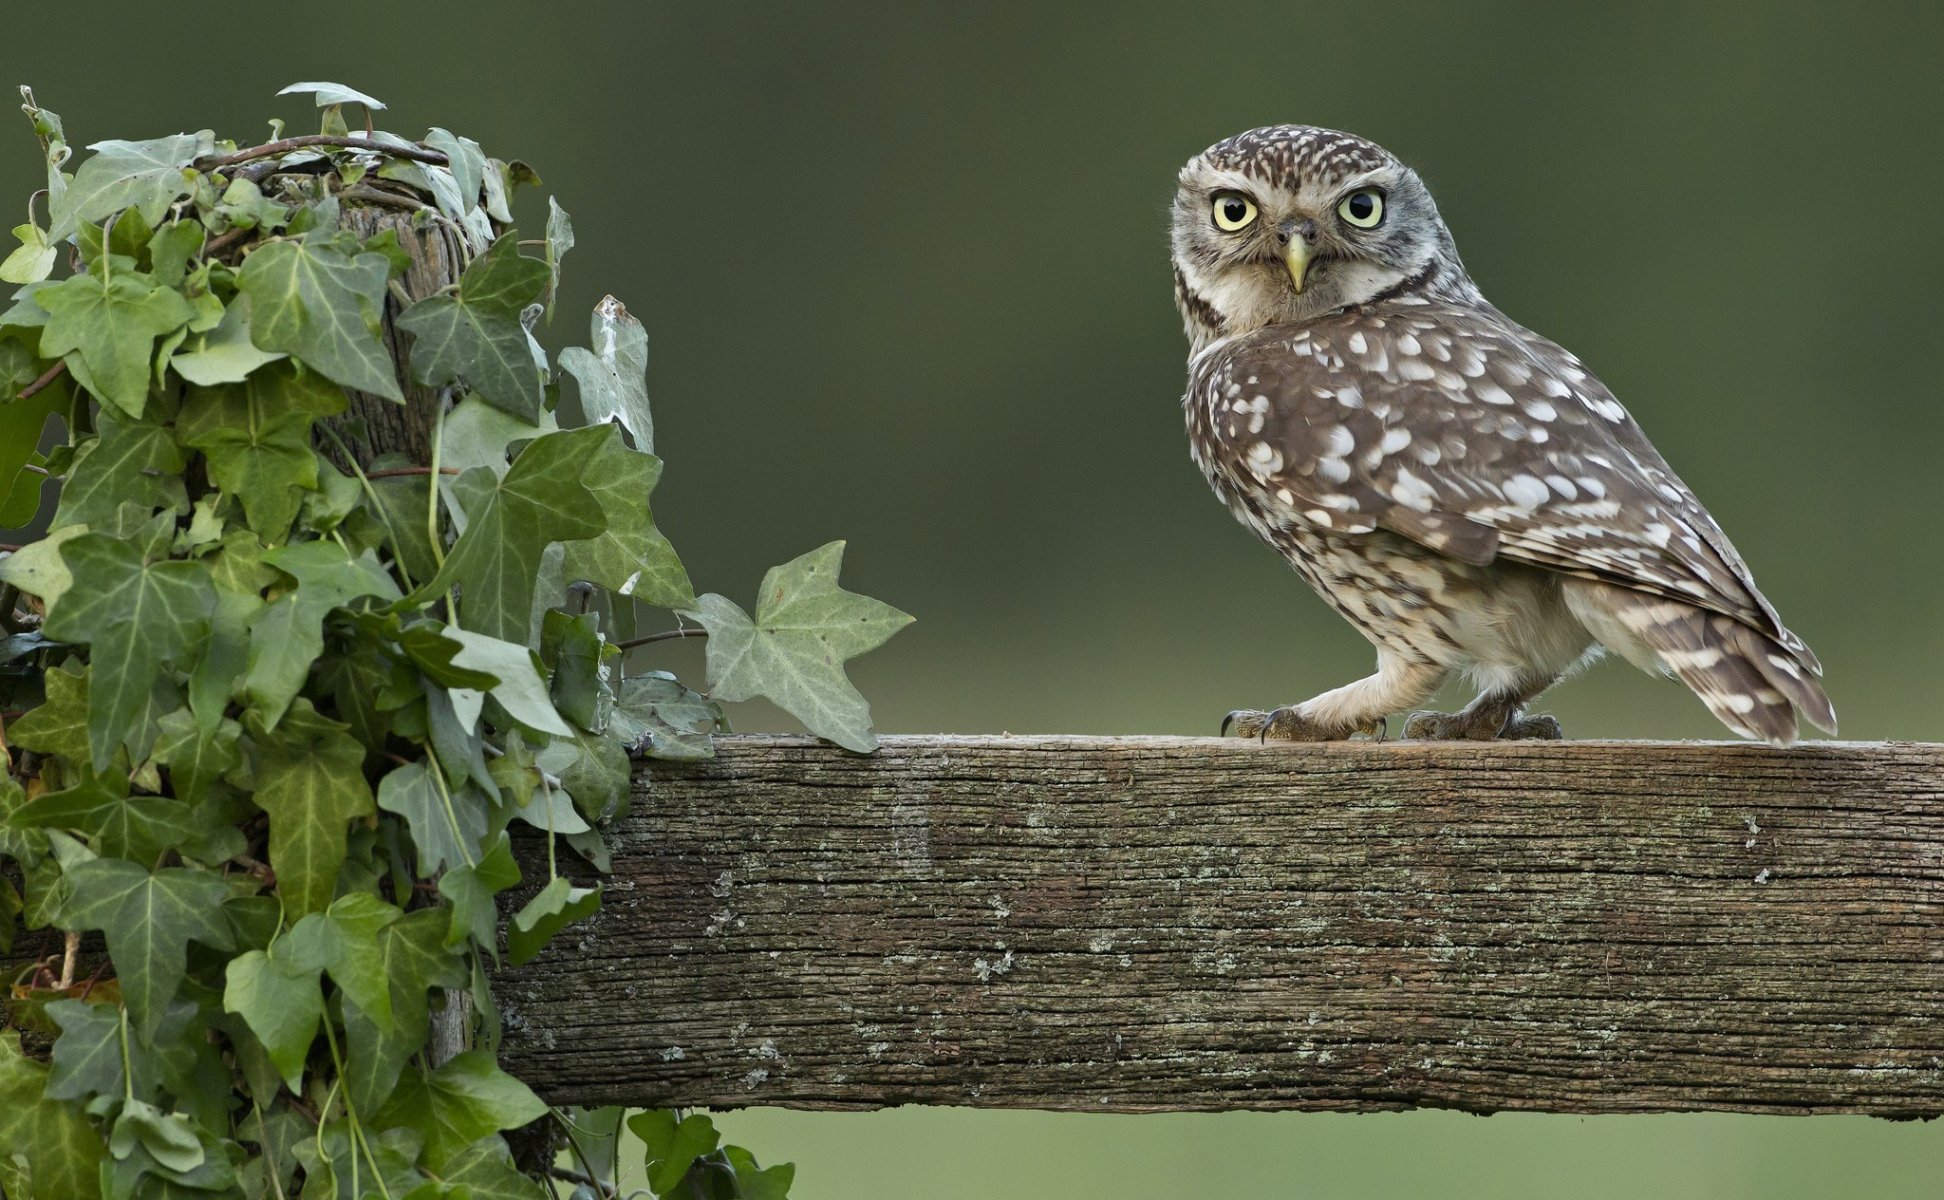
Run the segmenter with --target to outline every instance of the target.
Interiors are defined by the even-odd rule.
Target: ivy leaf
[[[0,280],[21,285],[45,279],[51,272],[57,256],[56,246],[48,240],[46,233],[31,221],[25,224],[14,227],[12,233],[22,244],[0,262]]]
[[[566,877],[556,876],[516,914],[507,929],[508,962],[514,966],[522,965],[534,958],[553,936],[568,924],[591,915],[600,908],[601,888],[576,888]]]
[[[367,893],[353,892],[337,898],[325,913],[313,913],[300,920],[285,940],[293,961],[307,968],[326,968],[346,999],[387,1032],[395,1027],[390,988],[380,964],[378,935],[403,915],[399,909]]]
[[[442,1176],[449,1188],[469,1188],[472,1200],[549,1200],[550,1193],[541,1185],[519,1171],[503,1138],[497,1135],[491,1135],[476,1142],[450,1159]]]
[[[551,320],[552,305],[558,294],[563,256],[575,246],[575,237],[570,217],[554,198],[549,196],[549,213],[545,238],[550,277],[548,293],[548,319]]]
[[[169,365],[188,382],[202,387],[241,382],[260,366],[287,358],[284,353],[261,350],[252,343],[250,332],[250,303],[248,295],[238,294],[225,309],[222,320],[201,339],[199,349],[179,350],[170,357]]]
[[[182,476],[186,461],[169,428],[154,421],[123,420],[118,413],[104,408],[97,416],[98,436],[82,445],[61,491],[53,522],[53,528],[74,524],[107,525],[122,504],[132,503],[145,508],[163,508],[180,513],[188,508]]]
[[[671,673],[656,671],[630,677],[622,681],[611,718],[609,734],[632,751],[666,759],[695,760],[713,757],[712,735],[723,717],[720,705],[681,684]]]
[[[341,84],[329,82],[299,82],[286,86],[277,92],[277,96],[310,94],[314,96],[316,107],[320,108],[347,103],[358,103],[373,111],[381,111],[387,108],[385,104],[361,92]]]
[[[449,813],[441,788],[441,781],[421,762],[415,762],[390,770],[380,781],[377,793],[378,807],[406,818],[417,853],[417,874],[430,879],[447,866],[455,867],[471,862],[486,831],[486,818],[477,805],[454,804]]]
[[[6,735],[12,743],[25,749],[63,757],[72,762],[83,762],[89,759],[87,718],[88,710],[88,686],[86,669],[71,661],[42,675],[46,696],[42,704],[7,726]]]
[[[520,314],[545,288],[550,272],[545,262],[518,254],[516,234],[508,232],[467,268],[455,292],[432,295],[417,302],[397,317],[397,326],[415,336],[411,354],[414,379],[433,387],[461,381],[496,407],[532,422],[539,417],[543,400],[540,377]]]
[[[437,890],[451,903],[451,928],[446,939],[448,944],[457,944],[467,939],[491,952],[497,962],[498,950],[496,934],[498,915],[494,900],[495,895],[520,882],[521,874],[513,858],[508,836],[502,831],[476,865],[455,866],[440,877]]]
[[[249,665],[243,688],[267,727],[274,727],[304,685],[311,667],[323,652],[323,620],[330,611],[361,597],[374,596],[388,601],[398,599],[398,587],[370,549],[355,557],[335,541],[321,539],[272,549],[261,560],[295,579],[298,586],[256,613],[250,623]]]
[[[287,912],[294,918],[328,909],[345,856],[349,821],[374,813],[372,794],[362,772],[363,749],[340,725],[309,713],[306,701],[301,719],[295,711],[274,736],[258,735],[253,799],[270,817],[269,856]]]
[[[291,1093],[302,1095],[303,1067],[323,1013],[323,1000],[317,977],[319,969],[259,950],[251,950],[229,961],[223,1003],[224,1011],[240,1015],[263,1045]]]
[[[464,986],[464,964],[445,946],[451,916],[438,908],[417,909],[378,931],[377,966],[390,985],[393,1022],[389,1033],[354,1005],[343,1012],[348,1044],[347,1080],[350,1096],[361,1112],[375,1112],[393,1091],[404,1064],[425,1045],[429,1020],[428,990]]]
[[[136,208],[150,227],[159,224],[170,205],[191,191],[191,177],[187,170],[195,159],[214,152],[214,135],[207,129],[194,134],[182,134],[142,141],[107,140],[89,146],[96,154],[81,165],[52,215],[49,241],[58,242],[73,234],[80,223],[98,221],[121,209]]]
[[[384,255],[369,251],[348,256],[314,234],[299,240],[276,240],[260,247],[245,260],[236,283],[251,305],[250,330],[252,342],[259,350],[288,353],[341,385],[401,402],[403,398],[379,330],[390,266]]]
[[[207,635],[215,597],[208,570],[200,563],[180,561],[145,563],[137,547],[104,534],[91,533],[65,542],[60,550],[75,583],[49,611],[42,629],[50,638],[91,645],[89,704],[90,762],[96,771],[104,771],[148,704],[151,691],[165,666],[186,666]],[[132,757],[145,757],[147,746],[137,746]]]
[[[251,527],[266,543],[282,542],[297,513],[303,492],[317,489],[317,461],[309,441],[314,420],[343,411],[347,401],[344,391],[316,372],[300,372],[288,363],[254,373],[241,383],[194,389],[185,401],[176,424],[180,441],[205,453],[211,480],[240,499]]]
[[[794,1180],[795,1164],[786,1163],[765,1169],[760,1168],[753,1156],[745,1148],[727,1145],[724,1149],[724,1157],[735,1174],[738,1191],[738,1200],[787,1200],[788,1191]]]
[[[882,602],[841,589],[837,584],[844,544],[838,540],[773,569],[764,576],[754,620],[726,598],[712,593],[701,598],[695,616],[708,629],[707,662],[713,697],[730,702],[764,695],[802,721],[811,732],[857,752],[869,752],[878,744],[871,730],[868,704],[844,676],[842,662],[881,645],[913,618]]]
[[[524,644],[502,640],[463,629],[447,629],[444,636],[459,642],[463,649],[451,659],[456,667],[487,674],[498,681],[489,692],[515,720],[537,731],[568,736],[572,731],[555,710],[530,648]],[[476,722],[478,712],[477,692],[468,697],[469,689],[451,688],[456,708],[463,703],[461,718],[469,711]]]
[[[36,302],[50,314],[39,344],[42,356],[53,359],[77,351],[96,395],[134,418],[141,417],[148,395],[151,358],[155,339],[190,322],[196,314],[189,302],[178,292],[161,286],[149,275],[124,271],[113,274],[81,274],[35,292]]]
[[[508,466],[508,457],[513,443],[531,441],[559,429],[553,413],[542,413],[537,423],[529,422],[493,407],[475,396],[467,396],[447,414],[441,432],[441,464],[462,472],[476,466],[491,467],[495,475],[504,475]]]
[[[551,433],[529,443],[503,477],[496,480],[490,468],[475,467],[458,477],[457,486],[468,518],[465,532],[456,542],[438,576],[415,594],[414,601],[426,600],[456,583],[462,590],[461,619],[466,628],[504,640],[527,644],[532,622],[533,595],[542,557],[549,543],[594,538],[605,529],[602,505],[581,478],[608,432],[597,427]]]
[[[622,653],[605,641],[601,634],[599,614],[591,612],[573,615],[557,609],[548,609],[543,616],[541,659],[552,663],[551,696],[557,711],[582,729],[597,733],[605,726],[604,702],[609,693],[610,660]]]
[[[23,827],[68,829],[89,835],[98,854],[144,862],[153,862],[162,852],[187,840],[197,832],[190,805],[158,796],[130,797],[128,777],[117,771],[100,776],[87,771],[73,786],[36,797],[11,815],[12,824]]]
[[[181,1113],[164,1114],[153,1105],[138,1099],[126,1100],[114,1124],[109,1144],[110,1153],[117,1159],[126,1159],[138,1144],[160,1165],[169,1171],[188,1172],[201,1165],[206,1157],[204,1148],[190,1120]]]
[[[449,169],[455,181],[463,207],[468,209],[478,202],[486,169],[486,158],[479,144],[472,139],[460,137],[442,128],[432,127],[425,138],[425,145],[447,155]]]
[[[237,745],[242,728],[233,720],[222,718],[212,727],[205,729],[187,708],[168,712],[158,723],[159,737],[153,752],[156,761],[170,768],[170,780],[175,796],[191,806],[200,803],[212,785],[242,761]]]
[[[119,1096],[125,1089],[120,1036],[120,1010],[116,1005],[70,1000],[55,1001],[47,1006],[47,1013],[60,1026],[62,1031],[51,1052],[51,1071],[46,1080],[45,1093],[50,1100],[84,1100],[93,1095]]]
[[[48,418],[67,409],[72,396],[65,375],[25,400],[18,399],[18,394],[38,377],[43,366],[30,346],[19,337],[0,338],[0,496],[9,491],[34,453]]]
[[[657,607],[681,610],[693,608],[696,600],[687,572],[667,538],[655,527],[648,500],[661,475],[662,462],[650,454],[627,449],[616,431],[603,441],[587,464],[581,480],[598,498],[608,527],[594,538],[565,543],[563,568],[567,579],[589,581],[622,596],[633,596]]]
[[[614,296],[608,294],[595,307],[591,324],[589,349],[574,346],[560,352],[560,366],[579,382],[583,412],[590,423],[617,422],[630,433],[636,447],[646,453],[653,450],[653,430],[645,379],[648,347],[645,329]]]
[[[233,936],[221,912],[227,889],[214,872],[184,868],[166,868],[153,873],[130,861],[114,858],[93,858],[68,866],[64,873],[72,889],[59,917],[65,928],[103,931],[136,1035],[147,1045],[184,978],[187,944],[191,939],[217,949],[231,949]]]
[[[374,1120],[378,1128],[408,1127],[424,1137],[424,1165],[433,1172],[442,1171],[451,1160],[483,1137],[533,1121],[546,1113],[546,1105],[524,1084],[499,1068],[489,1052],[475,1050],[460,1054],[429,1075],[408,1077]]]
[[[660,1197],[668,1196],[679,1187],[696,1159],[713,1151],[719,1143],[719,1134],[708,1116],[697,1113],[687,1115],[678,1122],[674,1113],[667,1110],[648,1110],[628,1118],[627,1125],[644,1143],[649,1187]]]
[[[23,1053],[17,1031],[0,1028],[0,1161],[16,1154],[27,1163],[29,1186],[25,1200],[97,1200],[100,1194],[99,1165],[105,1156],[102,1138],[78,1106],[43,1096],[48,1069]]]

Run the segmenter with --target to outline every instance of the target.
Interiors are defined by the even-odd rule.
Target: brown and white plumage
[[[1607,389],[1573,355],[1508,319],[1479,295],[1419,178],[1372,142],[1332,131],[1288,125],[1250,132],[1212,147],[1183,168],[1174,222],[1176,297],[1193,347],[1185,405],[1193,453],[1217,494],[1379,649],[1379,674],[1285,710],[1238,714],[1245,731],[1304,738],[1341,737],[1428,700],[1453,670],[1469,671],[1485,692],[1465,714],[1420,726],[1449,736],[1492,736],[1514,731],[1521,705],[1604,646],[1646,669],[1675,674],[1735,732],[1785,745],[1795,739],[1798,714],[1833,732],[1835,716],[1817,680],[1822,668],[1761,595],[1733,545]]]

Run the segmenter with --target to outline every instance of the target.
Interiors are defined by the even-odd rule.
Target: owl
[[[1425,705],[1455,672],[1475,683],[1478,697],[1458,713],[1413,712],[1404,736],[1437,739],[1560,737],[1558,722],[1524,709],[1554,683],[1608,649],[1644,669],[1677,677],[1734,733],[1783,746],[1795,741],[1799,717],[1834,734],[1837,725],[1815,655],[1781,621],[1727,537],[1612,394],[1575,356],[1510,319],[1481,296],[1420,176],[1373,142],[1343,132],[1293,125],[1254,129],[1213,145],[1183,167],[1172,211],[1173,290],[1190,345],[1184,407],[1193,458],[1220,499],[1376,647],[1376,673],[1293,706],[1230,712],[1222,727],[1246,736],[1311,741],[1384,734],[1386,718]]]

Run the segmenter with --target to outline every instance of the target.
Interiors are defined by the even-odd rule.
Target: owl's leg
[[[1564,734],[1557,719],[1549,714],[1522,715],[1524,706],[1558,679],[1557,675],[1532,677],[1506,687],[1494,688],[1482,694],[1458,713],[1416,712],[1405,723],[1404,738],[1417,740],[1561,740]]]
[[[1382,738],[1388,714],[1405,711],[1435,695],[1448,673],[1442,665],[1409,660],[1381,651],[1376,674],[1320,695],[1302,703],[1268,711],[1234,710],[1223,719],[1222,732],[1265,740],[1318,741],[1344,740],[1358,733]]]

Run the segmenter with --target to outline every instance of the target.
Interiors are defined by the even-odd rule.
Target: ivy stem
[[[619,650],[626,650],[652,643],[668,640],[688,638],[707,637],[709,632],[703,628],[680,628],[646,635],[612,644]]]
[[[287,1200],[279,1178],[280,1174],[275,1153],[266,1131],[264,1115],[260,1104],[252,1097],[252,1109],[257,1118],[259,1131],[266,1133],[265,1139],[261,1144],[264,1156],[270,1168],[267,1174],[277,1200]]]
[[[408,592],[415,589],[416,584],[405,564],[401,548],[403,543],[396,529],[392,526],[388,512],[378,498],[366,474],[345,442],[328,424],[318,424],[318,428],[331,440],[359,480],[361,486],[374,512],[386,529],[394,548],[394,563],[403,578]]]
[[[125,1102],[132,1102],[134,1098],[132,1066],[128,1040],[127,1012],[125,1003],[119,1007],[119,1038],[120,1050],[124,1072],[124,1084]]]
[[[383,1173],[376,1162],[360,1122],[348,1090],[343,1096],[350,1132],[354,1145],[353,1165],[354,1179],[352,1192],[354,1196],[362,1194],[356,1185],[357,1160],[356,1150],[361,1148],[370,1166],[381,1193],[387,1200],[391,1200],[391,1194]],[[346,1077],[346,1070],[339,1049],[332,1022],[327,1015],[322,1022],[339,1083]]]
[[[556,1167],[550,1168],[550,1173],[565,1178],[580,1176],[572,1181],[594,1188],[601,1196],[612,1196],[617,1189],[599,1178],[590,1158],[576,1137],[574,1124],[556,1109],[550,1109],[550,1114],[562,1130],[576,1159],[581,1163],[584,1173],[571,1171]]]
[[[459,846],[468,866],[476,868],[478,864],[473,851],[458,822],[452,796],[441,766],[435,761],[431,766],[430,772],[438,789],[455,841]]]
[[[449,165],[449,159],[444,153],[412,146],[401,146],[365,138],[322,134],[291,137],[243,149],[228,155],[207,157],[196,160],[195,166],[201,170],[214,170],[303,148],[322,146],[367,150],[440,166]]]
[[[429,544],[439,569],[443,570],[445,559],[440,542],[438,518],[440,505],[439,475],[441,471],[443,428],[446,413],[442,403],[437,412],[430,442],[431,460],[428,475],[428,494],[426,524]],[[452,611],[449,591],[448,612]]]
[[[68,369],[64,359],[57,362],[28,384],[17,395],[17,399],[26,400],[49,386]]]

